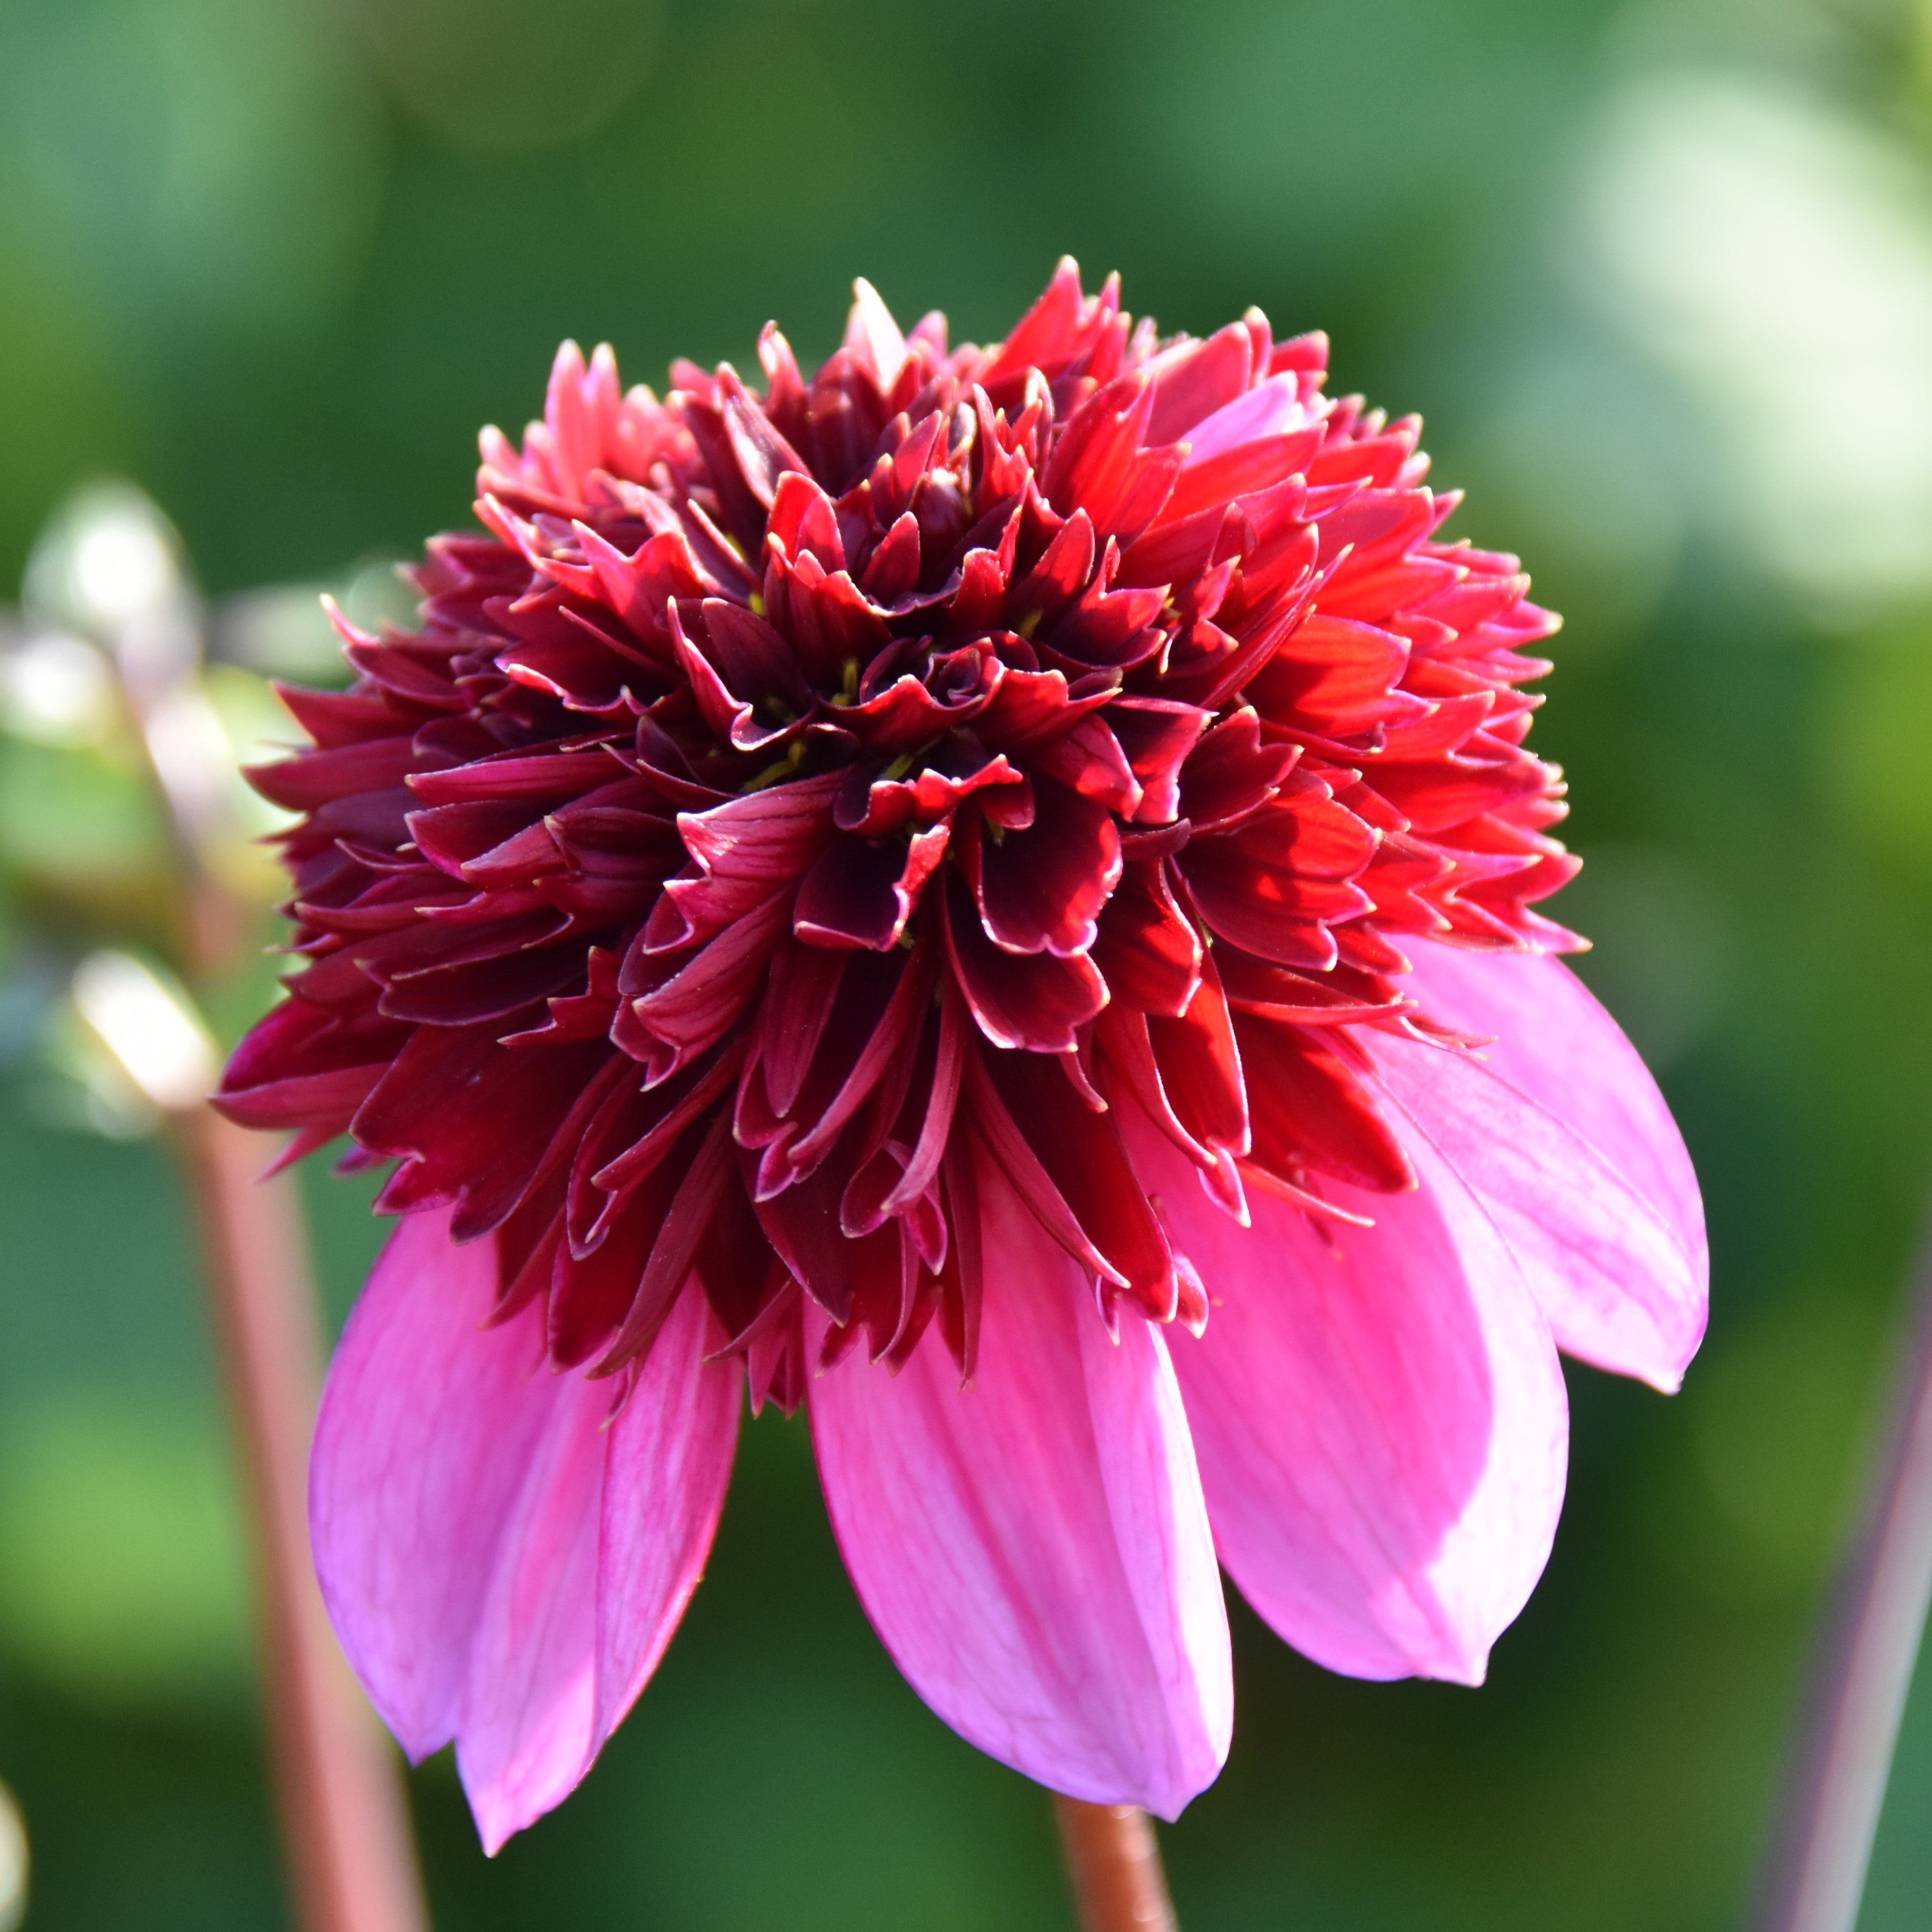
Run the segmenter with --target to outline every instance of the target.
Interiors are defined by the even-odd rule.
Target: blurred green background
[[[466,515],[476,427],[532,414],[558,339],[611,340],[628,377],[658,383],[674,353],[748,364],[757,326],[775,314],[805,354],[836,342],[850,276],[869,275],[904,318],[943,307],[961,338],[998,335],[1069,251],[1166,326],[1204,332],[1257,302],[1281,332],[1330,329],[1338,388],[1427,416],[1438,482],[1471,491],[1450,530],[1522,554],[1567,623],[1540,742],[1570,770],[1585,873],[1558,910],[1599,942],[1582,968],[1653,1060],[1706,1183],[1716,1264],[1710,1342],[1676,1401],[1573,1369],[1574,1478],[1550,1572],[1479,1691],[1325,1677],[1235,1608],[1239,1721],[1227,1773],[1165,1838],[1188,1928],[1708,1928],[1736,1924],[1763,1843],[1814,1622],[1879,1426],[1932,1165],[1932,15],[1888,0],[992,0],[930,10],[867,0],[0,0],[0,589],[16,583],[38,530],[76,484],[124,476],[165,506],[211,595],[352,580]],[[0,1765],[33,1840],[34,1929],[284,1925],[253,1694],[234,1499],[182,1207],[162,1154],[62,1080],[49,1055],[36,866],[125,863],[144,836],[105,777],[28,732],[0,738],[0,874],[8,879],[0,1072]],[[412,1782],[435,1915],[441,1927],[1058,1928],[1068,1922],[1044,1804],[926,1714],[870,1636],[831,1548],[801,1422],[750,1428],[710,1575],[653,1686],[578,1796],[490,1863],[481,1857],[446,1760]],[[1932,1888],[1932,1667],[1908,1719],[1862,1927],[1922,1926]],[[378,1242],[364,1185],[307,1180],[334,1318]]]

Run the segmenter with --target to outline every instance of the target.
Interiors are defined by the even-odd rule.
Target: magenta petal
[[[896,1378],[853,1355],[814,1384],[809,1399],[814,1438],[831,1520],[862,1602],[901,1670],[935,1712],[978,1748],[1051,1788],[1096,1802],[1136,1804],[1170,1819],[1216,1776],[1228,1748],[1233,1703],[1228,1631],[1210,1531],[1179,1392],[1160,1335],[1130,1312],[1112,1344],[1085,1280],[1002,1185],[992,1185],[985,1209],[986,1285],[976,1380],[962,1391],[945,1350],[927,1345]]]
[[[1214,1305],[1204,1335],[1174,1352],[1221,1558],[1250,1604],[1288,1642],[1328,1668],[1377,1679],[1414,1675],[1480,1682],[1491,1643],[1519,1612],[1546,1561],[1562,1502],[1567,1457],[1566,1394],[1549,1331],[1512,1256],[1472,1196],[1428,1148],[1418,1150],[1418,1192],[1388,1197],[1334,1188],[1376,1225],[1315,1231],[1306,1216],[1255,1189],[1248,1230],[1207,1201],[1189,1168],[1154,1130],[1136,1120],[1132,1135],[1137,1166],[1162,1198],[1175,1242],[1197,1268]]]
[[[542,1336],[521,1321],[484,1337],[475,1332],[489,1311],[493,1268],[490,1244],[455,1249],[445,1238],[446,1215],[424,1214],[406,1219],[391,1238],[349,1322],[329,1372],[319,1414],[310,1478],[310,1532],[322,1592],[346,1655],[378,1710],[412,1758],[419,1760],[451,1741],[460,1724],[470,1644],[492,1575],[496,1541],[558,1401],[573,1385],[542,1375]]]
[[[597,1593],[597,1532],[604,1448],[598,1426],[609,1412],[610,1396],[574,1377],[576,1386],[557,1399],[512,1506],[491,1538],[490,1583],[468,1642],[469,1672],[456,1738],[457,1767],[488,1853],[562,1800],[582,1778],[595,1755],[595,1615]]]
[[[739,1406],[737,1377],[728,1368],[702,1365],[704,1302],[686,1296],[614,1422],[616,1385],[551,1373],[544,1362],[541,1308],[484,1332],[495,1279],[490,1245],[452,1246],[442,1214],[406,1220],[384,1251],[332,1365],[317,1427],[310,1480],[311,1534],[324,1597],[346,1654],[382,1715],[416,1760],[455,1739],[460,1770],[488,1850],[552,1807],[579,1781],[668,1642],[702,1567],[728,1483]]]
[[[1287,373],[1265,380],[1204,418],[1186,432],[1190,466],[1242,444],[1280,434],[1288,429],[1300,427],[1306,419],[1294,375]]]
[[[680,1620],[709,1551],[728,1486],[740,1404],[736,1367],[704,1362],[706,1304],[699,1294],[682,1296],[614,1421],[602,1386],[574,1378],[589,1400],[574,1402],[569,1421],[552,1431],[500,1538],[495,1577],[474,1643],[457,1761],[488,1851],[493,1851],[568,1795],[640,1693]]]
[[[1561,1348],[1581,1359],[1673,1391],[1702,1338],[1708,1309],[1708,1254],[1699,1186],[1682,1138],[1653,1079],[1616,1023],[1560,960],[1543,956],[1465,953],[1436,946],[1418,946],[1410,987],[1430,1016],[1476,1036],[1496,1036],[1475,1060],[1371,1036],[1380,1070],[1392,1094],[1493,1213],[1523,1268]]]
[[[742,1372],[736,1361],[706,1361],[713,1343],[704,1296],[688,1288],[668,1320],[610,1432],[600,1522],[596,1625],[596,1742],[601,1748],[641,1692],[676,1629],[704,1569],[728,1490],[741,1411]]]

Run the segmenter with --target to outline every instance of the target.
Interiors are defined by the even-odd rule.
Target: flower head
[[[1442,541],[1418,428],[1323,396],[1324,338],[1276,341],[1257,311],[1202,341],[1138,326],[1066,264],[1003,344],[952,350],[938,316],[904,334],[862,282],[843,346],[808,380],[774,327],[760,338],[765,388],[680,363],[663,401],[566,344],[522,448],[484,433],[477,534],[430,544],[419,634],[344,636],[354,687],[288,697],[314,746],[254,777],[300,821],[284,837],[303,970],[234,1058],[220,1102],[236,1118],[397,1162],[380,1205],[404,1215],[331,1372],[314,1469],[317,1560],[350,1660],[412,1750],[451,1738],[491,1844],[558,1800],[640,1690],[700,1570],[722,1499],[740,1402],[808,1405],[832,1518],[861,1598],[900,1666],[940,1714],[983,1748],[1073,1795],[1174,1812],[1219,1768],[1232,1708],[1216,1557],[1287,1639],[1338,1670],[1472,1678],[1541,1569],[1562,1492],[1566,1420],[1553,1347],[1672,1386],[1701,1333],[1705,1277],[1696,1185],[1661,1100],[1616,1028],[1550,956],[1576,943],[1534,908],[1569,878],[1559,773],[1525,748],[1549,632],[1514,559]]]

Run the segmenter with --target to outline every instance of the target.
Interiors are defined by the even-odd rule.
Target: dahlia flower
[[[1510,557],[1442,540],[1416,424],[1324,398],[1324,338],[1275,339],[1256,310],[1202,340],[1136,323],[1067,262],[1003,344],[952,349],[937,314],[904,334],[863,282],[842,347],[808,379],[775,326],[759,338],[764,387],[679,362],[663,400],[566,344],[522,446],[484,433],[477,533],[428,544],[419,633],[344,635],[352,687],[286,694],[313,746],[252,776],[297,821],[283,836],[302,970],[234,1056],[218,1103],[238,1121],[296,1131],[291,1158],[347,1132],[356,1163],[395,1162],[378,1204],[400,1216],[330,1370],[314,1450],[312,1537],[325,1595],[351,1664],[412,1755],[449,1742],[490,1850],[573,1787],[648,1678],[698,1578],[721,1511],[742,1406],[806,1407],[830,1517],[861,1601],[897,1664],[933,1710],[977,1747],[1065,1794],[1175,1815],[1224,1760],[1232,1696],[1220,1568],[1288,1642],[1339,1672],[1474,1682],[1545,1564],[1564,1484],[1568,1411],[1556,1350],[1670,1389],[1700,1338],[1706,1274],[1697,1187],[1666,1109],[1630,1045],[1555,955],[1580,944],[1534,908],[1570,878],[1558,770],[1525,748],[1550,617]]]

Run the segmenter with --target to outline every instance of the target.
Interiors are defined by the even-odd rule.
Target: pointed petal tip
[[[530,1827],[554,1808],[580,1782],[583,1772],[560,1779],[553,1769],[548,1776],[541,1766],[518,1766],[492,1776],[480,1776],[465,1764],[461,1744],[458,1747],[458,1770],[485,1856],[494,1859],[510,1839]]]
[[[534,1820],[534,1816],[525,1818],[490,1798],[466,1792],[478,1832],[479,1842],[485,1857],[494,1859],[508,1841]]]
[[[1664,1396],[1679,1395],[1688,1366],[1701,1346],[1702,1331],[1701,1324],[1696,1335],[1678,1352],[1680,1358],[1673,1363],[1660,1363],[1630,1377]],[[1620,1372],[1613,1366],[1606,1372]]]
[[[1490,1652],[1487,1646],[1464,1658],[1445,1657],[1432,1660],[1425,1666],[1418,1669],[1418,1675],[1431,1680],[1450,1683],[1472,1689],[1480,1688],[1486,1683]]]
[[[890,386],[899,372],[907,355],[905,339],[890,310],[873,284],[863,276],[855,278],[853,285],[854,298],[845,336],[846,346],[855,352],[862,352],[871,362],[881,384]]]

